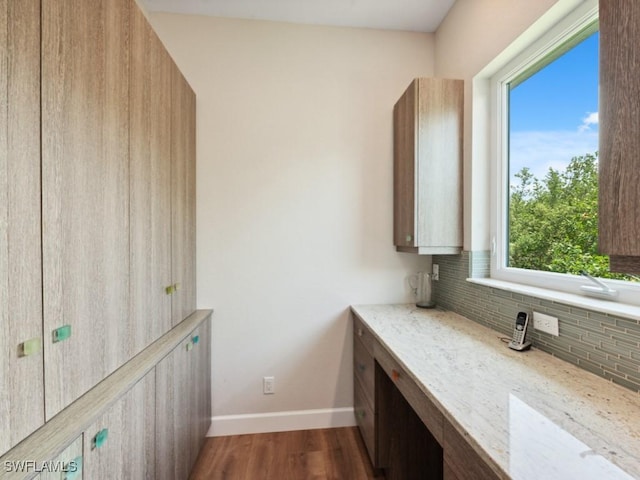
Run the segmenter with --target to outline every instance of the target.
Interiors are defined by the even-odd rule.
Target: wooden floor
[[[328,479],[354,480],[383,479],[383,475],[376,476],[372,468],[359,432],[356,427],[325,429],[207,438],[191,475],[191,480],[323,480]]]

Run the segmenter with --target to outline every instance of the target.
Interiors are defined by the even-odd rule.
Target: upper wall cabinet
[[[636,0],[599,0],[600,32],[600,95],[599,208],[599,248],[602,253],[610,255],[611,271],[640,274],[640,156],[640,110],[637,103],[640,98],[640,3]]]
[[[41,262],[40,179],[40,0],[0,0],[0,234],[0,453],[13,446],[44,423],[43,392]]]
[[[129,42],[129,0],[112,0],[100,2],[100,8],[85,0],[42,0],[42,189],[44,330],[47,346],[45,354],[46,415],[49,419],[127,360],[126,338],[131,332],[129,309]]]
[[[462,160],[463,122],[463,80],[419,78],[412,82],[394,107],[394,243],[398,251],[425,254],[455,254],[460,252],[462,247]]]

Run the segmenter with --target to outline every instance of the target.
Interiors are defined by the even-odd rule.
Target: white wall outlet
[[[263,394],[275,394],[275,377],[271,376],[266,376],[268,377],[263,377]]]
[[[548,333],[555,336],[559,336],[559,330],[558,319],[559,318],[533,311],[533,323],[534,329]]]
[[[434,281],[438,281],[439,279],[439,265],[437,264],[433,264],[432,267],[432,278]]]

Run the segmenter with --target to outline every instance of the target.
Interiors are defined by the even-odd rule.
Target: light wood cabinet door
[[[398,251],[425,254],[458,254],[462,247],[462,167],[463,107],[464,84],[462,80],[420,78],[413,81],[394,107],[394,243]]]
[[[190,371],[191,377],[190,381],[193,394],[193,411],[196,415],[195,421],[195,426],[192,430],[190,459],[191,457],[191,462],[190,471],[193,466],[202,447],[211,424],[211,318],[208,318],[195,330],[191,340],[194,341],[193,352],[193,360]]]
[[[637,100],[640,96],[640,3],[636,0],[600,0],[599,6],[600,50],[600,82],[599,115],[600,121],[599,174],[599,250],[610,257],[611,271],[640,274],[640,187],[640,158],[637,154],[640,150],[640,112],[637,107]]]
[[[171,285],[171,77],[172,61],[161,42],[136,4],[131,1],[131,78],[129,98],[130,137],[130,233],[131,241],[130,264],[130,319],[133,327],[128,338],[130,356],[136,354],[171,328],[171,297],[165,289]]]
[[[0,379],[0,455],[44,423],[43,394],[42,310],[41,277],[40,162],[40,0],[0,0],[0,233]],[[23,350],[24,342],[33,340],[41,346],[31,353],[27,342],[27,356]]]
[[[125,338],[130,334],[129,307],[129,33],[129,0],[105,0],[97,4],[83,0],[42,0],[42,161],[43,283],[44,310],[46,418],[50,418],[112,372],[128,358]],[[71,327],[71,337],[53,344],[53,331],[66,324]]]
[[[195,214],[196,124],[196,96],[176,66],[172,70],[172,115],[171,156],[172,206],[172,277],[177,289],[172,296],[172,325],[176,325],[196,309],[196,273],[195,266],[196,244],[195,230],[196,226]]]
[[[187,479],[200,451],[211,421],[211,367],[210,343],[211,319],[208,318],[176,347],[173,352],[156,365],[156,389],[157,393],[156,406],[156,474],[158,479],[176,480]]]
[[[156,479],[176,480],[187,479],[191,468],[191,446],[193,409],[193,396],[191,392],[191,352],[192,346],[191,337],[187,337],[166,357],[156,367]]]
[[[76,440],[69,445],[52,461],[48,462],[48,466],[47,470],[33,478],[40,480],[81,480],[83,477],[83,435],[80,435]]]
[[[152,370],[112,406],[90,427],[84,431],[84,459],[83,468],[84,478],[93,480],[130,479],[144,479],[155,480],[155,371]]]

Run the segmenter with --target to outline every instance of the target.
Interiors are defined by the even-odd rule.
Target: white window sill
[[[638,321],[640,321],[640,307],[632,305],[611,301],[601,300],[580,295],[536,287],[510,282],[488,278],[467,278],[468,282],[489,287],[539,298],[589,310],[600,312]]]

